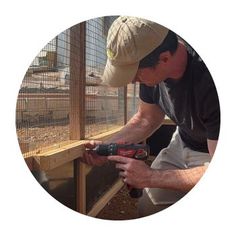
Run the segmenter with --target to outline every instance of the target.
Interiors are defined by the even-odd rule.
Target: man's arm
[[[198,166],[200,167],[196,167],[182,170],[183,169],[169,170],[151,170],[151,175],[150,182],[146,184],[151,188],[154,187],[176,190],[186,192],[190,191],[197,183],[203,175],[205,172],[207,168],[207,166]]]
[[[115,167],[121,170],[120,174],[123,178],[124,182],[134,187],[139,188],[143,188],[147,187],[152,188],[161,188],[187,192],[193,188],[200,179],[205,172],[208,166],[201,166],[188,169],[164,170],[160,170],[152,169],[143,162],[141,161],[123,157],[121,156],[109,156],[107,160],[119,162]]]
[[[209,153],[212,158],[214,154],[214,152],[215,152],[218,141],[219,140],[209,140],[208,138],[207,142]]]
[[[207,168],[207,166],[198,166],[200,167],[196,167],[184,170],[173,170],[157,171],[155,174],[155,170],[153,171],[150,183],[147,184],[151,187],[157,185],[162,188],[168,188],[177,190],[188,191],[192,189],[197,183],[203,175],[205,172]],[[217,144],[217,140],[209,140],[208,138],[207,142],[208,146],[208,150],[211,157],[213,157]],[[155,185],[155,182],[159,182],[157,183]]]
[[[122,130],[112,137],[106,142],[119,142],[136,143],[140,142],[144,140],[151,135],[154,131],[158,129],[162,123],[163,120],[165,115],[164,114],[160,107],[155,104],[152,104],[146,103],[140,100],[139,107],[137,112],[130,120],[122,129],[120,129]]]
[[[164,114],[158,106],[154,104],[150,104],[140,101],[138,112],[134,115],[128,123],[122,128],[120,132],[113,136],[108,140],[105,143],[119,142],[136,143],[143,141],[147,137],[151,135],[161,124],[164,118]],[[85,151],[81,160],[90,165],[95,165],[100,166],[107,162],[107,157],[100,157],[94,153],[89,152]],[[93,149],[97,145],[102,142],[94,140],[89,142],[85,145],[86,148]]]
[[[156,170],[149,167],[143,162],[128,158],[117,156],[112,156],[107,158],[110,160],[119,162],[116,167],[122,170],[121,175],[126,183],[138,188],[142,188],[146,187],[153,188],[160,188],[176,190],[180,191],[187,192],[193,188],[204,174],[208,166],[200,166],[188,169],[164,170]],[[217,144],[217,140],[208,140],[209,153],[212,157],[214,153]]]

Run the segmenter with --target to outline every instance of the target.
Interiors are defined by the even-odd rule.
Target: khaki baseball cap
[[[121,87],[126,85],[131,82],[134,78],[137,72],[140,60],[142,59],[150,53],[161,44],[167,35],[168,29],[156,23],[143,19],[135,17],[121,16],[114,21],[109,30],[107,40],[107,62],[105,68],[104,73],[102,77],[103,84],[108,85],[114,87]]]

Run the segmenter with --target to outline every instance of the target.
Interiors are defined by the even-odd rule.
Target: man
[[[163,120],[166,115],[176,123],[177,128],[168,147],[161,151],[150,167],[143,162],[119,156],[111,156],[107,158],[102,158],[88,152],[84,153],[84,160],[90,165],[100,165],[108,160],[117,162],[116,168],[120,169],[120,175],[125,183],[137,188],[145,188],[144,194],[140,201],[139,208],[140,216],[145,216],[161,210],[176,202],[195,186],[204,173],[215,151],[219,134],[220,120],[220,111],[218,98],[212,77],[200,57],[171,31],[160,25],[143,19],[132,17],[119,17],[112,25],[108,33],[107,52],[108,58],[103,77],[103,82],[114,87],[124,86],[131,82],[140,82],[140,104],[137,112],[118,134],[114,135],[108,142],[118,142],[137,143],[143,141],[161,126]],[[85,145],[90,149],[97,145],[100,141],[94,141]]]

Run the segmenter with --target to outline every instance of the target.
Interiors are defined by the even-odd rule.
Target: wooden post
[[[85,85],[86,81],[85,54],[85,49],[86,33],[85,35],[86,27],[86,22],[83,22],[70,28],[70,139],[75,139],[80,140],[85,138]],[[75,182],[76,210],[81,213],[86,214],[86,187],[85,168],[85,164],[76,159],[74,162],[74,176]]]
[[[128,102],[127,97],[127,86],[125,86],[124,89],[124,126],[126,124],[128,120],[127,121],[128,117],[128,115],[127,108],[128,110],[127,106]]]
[[[85,68],[85,22],[83,22],[78,25],[73,26],[70,30],[70,139],[83,139],[85,136],[85,85],[86,81]]]
[[[127,120],[127,86],[123,87],[118,88],[118,111],[123,113],[124,117],[124,124],[126,124]]]

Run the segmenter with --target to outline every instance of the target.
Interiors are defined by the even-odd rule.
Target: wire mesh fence
[[[70,74],[69,69],[69,52],[70,54],[69,45],[70,30],[66,30],[49,42],[39,53],[32,62],[25,75],[20,88],[17,101],[16,112],[16,121],[17,133],[22,152],[26,152],[53,144],[56,142],[64,141],[69,139],[68,121],[69,115],[69,83],[68,83]]]
[[[106,52],[106,40],[109,27],[116,18],[116,16],[98,18],[83,22],[68,29],[59,34],[46,45],[33,60],[24,77],[19,92],[16,107],[16,127],[18,139],[24,157],[35,178],[47,192],[60,202],[72,209],[77,210],[78,201],[82,201],[86,212],[90,211],[96,202],[111,186],[118,179],[118,172],[113,163],[108,163],[102,167],[93,167],[80,185],[86,184],[86,201],[78,194],[77,187],[78,175],[82,174],[81,168],[78,170],[78,161],[70,161],[63,165],[46,170],[38,168],[38,162],[31,162],[32,156],[47,150],[54,150],[61,147],[75,139],[86,139],[124,125],[137,109],[138,97],[138,86],[132,83],[125,88],[115,88],[105,87],[100,84],[107,57]]]
[[[46,45],[33,60],[25,75],[20,88],[17,101],[16,112],[16,124],[18,139],[23,153],[32,151],[61,142],[65,142],[70,140],[70,123],[71,109],[75,109],[71,105],[71,78],[77,77],[77,72],[72,70],[71,64],[73,64],[72,49],[76,49],[76,45],[72,45],[72,27],[59,34]],[[85,22],[85,41],[84,46],[85,56],[84,69],[85,71],[83,80],[85,92],[84,121],[85,130],[84,139],[117,127],[123,125],[127,119],[125,114],[127,114],[129,119],[136,110],[138,100],[137,95],[137,85],[129,85],[126,99],[126,88],[106,88],[100,85],[102,75],[106,61],[106,41],[108,30],[111,24],[116,18],[116,16],[110,16],[93,19]],[[77,39],[81,40],[79,34]],[[127,111],[125,111],[127,103]]]
[[[116,17],[103,17],[87,21],[86,26],[86,98],[85,102],[86,106],[86,117],[85,136],[89,137],[98,133],[106,131],[120,125],[124,125],[124,88],[116,89],[118,88],[110,88],[99,86],[100,80],[105,66],[106,60],[106,40],[108,29],[111,23]]]

